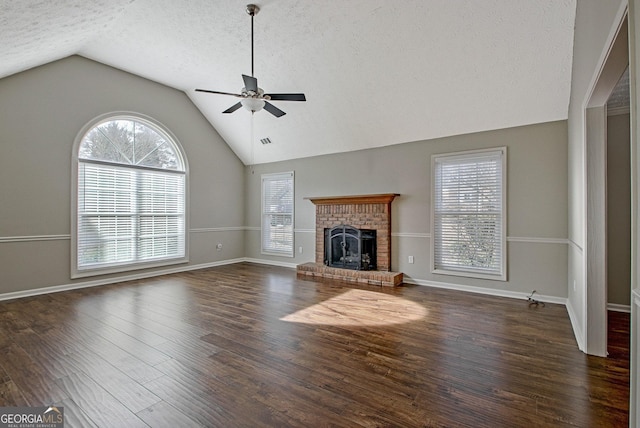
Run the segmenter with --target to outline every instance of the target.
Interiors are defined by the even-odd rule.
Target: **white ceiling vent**
[[[260,140],[263,145],[270,144],[271,144],[271,140],[267,137],[265,138],[263,138]]]

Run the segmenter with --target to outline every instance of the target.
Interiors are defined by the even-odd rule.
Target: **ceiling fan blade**
[[[238,102],[226,110],[222,112],[225,113],[232,113],[236,111],[237,110],[242,107],[242,104],[239,102]]]
[[[271,100],[280,101],[306,101],[306,96],[302,93],[290,93],[286,94],[264,94],[269,96]]]
[[[258,92],[258,85],[257,80],[255,77],[249,76],[243,74],[242,76],[244,81],[246,91],[252,91],[256,93]]]
[[[200,92],[210,93],[215,94],[228,95],[236,97],[243,97],[239,94],[236,94],[232,93],[217,91],[202,89],[195,89],[195,91]]]
[[[277,117],[280,117],[286,114],[286,113],[278,108],[272,104],[268,102],[265,102],[264,109],[273,115]]]

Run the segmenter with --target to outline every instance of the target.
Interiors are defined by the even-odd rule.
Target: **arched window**
[[[111,115],[87,126],[76,144],[77,175],[76,210],[73,276],[82,276],[120,271],[186,261],[186,164],[179,146],[169,133],[149,119],[130,115]]]

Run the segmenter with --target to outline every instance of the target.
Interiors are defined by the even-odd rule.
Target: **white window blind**
[[[435,155],[432,162],[434,175],[433,186],[433,237],[432,241],[433,267],[434,272],[506,280],[506,241],[505,168],[506,148],[494,150],[445,155]]]
[[[262,175],[262,253],[269,254],[293,257],[294,197],[294,172],[286,172],[288,173],[268,174]]]
[[[120,118],[102,122],[86,133],[79,147],[77,177],[77,213],[75,233],[76,268],[78,272],[104,273],[105,268],[113,272],[116,267],[146,266],[151,262],[184,259],[186,255],[186,234],[185,209],[186,176],[177,147],[160,131],[138,120]]]

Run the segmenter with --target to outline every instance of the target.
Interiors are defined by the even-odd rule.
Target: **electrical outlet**
[[[301,246],[299,246],[299,254],[303,254],[303,247]]]
[[[409,264],[413,264],[414,262],[414,256],[408,256],[408,262]]]
[[[576,289],[576,281],[574,278],[573,283],[573,290],[575,293]]]
[[[216,246],[216,248],[218,251],[222,250],[223,246],[223,244],[222,243],[218,243]]]

